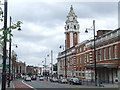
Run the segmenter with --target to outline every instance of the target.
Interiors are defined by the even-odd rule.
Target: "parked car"
[[[31,77],[25,77],[24,80],[27,81],[31,81]]]
[[[60,81],[56,78],[51,78],[50,81],[53,82],[57,82]]]
[[[59,83],[68,83],[68,79],[66,78],[61,78],[63,79],[59,79]]]
[[[36,75],[32,75],[31,78],[32,80],[36,80],[37,79]]]
[[[69,80],[69,84],[75,85],[74,84],[82,85],[82,80],[81,80],[77,78],[72,78]]]
[[[40,82],[41,81],[44,81],[44,77],[39,77]]]

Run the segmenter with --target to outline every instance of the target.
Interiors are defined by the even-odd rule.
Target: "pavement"
[[[26,89],[25,90],[27,89],[30,90],[36,90],[34,88],[25,83],[21,80],[15,80],[11,81],[11,83],[10,88],[7,87],[8,90],[10,89],[11,90]],[[104,84],[104,87],[100,86],[102,87],[98,86],[96,87],[99,88],[118,88],[119,85],[117,83],[115,84]],[[1,80],[0,82],[0,90],[1,90]],[[82,85],[86,87],[89,85]],[[48,80],[47,82],[49,82]],[[7,86],[7,83],[6,84]],[[93,87],[94,89],[94,86]],[[91,88],[92,88],[92,87],[91,86]]]
[[[19,80],[15,80],[11,81],[9,89],[7,86],[7,82],[6,85],[7,90],[17,90],[21,89],[30,90],[34,90],[34,88],[24,83],[23,81]],[[0,80],[0,90],[1,90],[1,88],[2,82]]]

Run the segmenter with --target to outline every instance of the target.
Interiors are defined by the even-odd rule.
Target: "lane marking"
[[[23,81],[22,79],[22,83],[23,83],[29,87],[35,90],[38,90],[33,87],[24,82]]]

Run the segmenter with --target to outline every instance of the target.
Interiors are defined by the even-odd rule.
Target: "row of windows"
[[[96,60],[99,61],[107,59],[116,58],[117,58],[117,47],[118,46],[114,45],[113,46],[101,49],[97,50],[96,53]]]
[[[117,46],[116,45],[112,45],[114,46],[104,48],[97,50],[96,51],[96,60],[99,61],[100,61],[113,58],[117,58]],[[79,64],[90,62],[93,60],[93,55],[91,53],[87,53],[89,54],[86,54],[82,56],[79,57],[81,58],[77,59],[81,61],[78,61],[81,63]]]
[[[80,48],[79,51],[80,52],[87,50],[86,49],[86,47],[84,46]]]
[[[100,61],[113,58],[117,58],[117,47],[118,46],[115,45],[111,46],[104,48],[96,50],[96,61]],[[79,64],[88,63],[86,62],[91,63],[92,63],[93,58],[93,54],[94,53],[90,52],[87,54],[82,55],[84,56],[80,56],[77,60],[77,58],[73,60],[71,58],[67,59],[67,64],[68,68],[71,67],[69,66],[73,64],[77,64],[81,63]],[[61,67],[64,67],[65,65],[65,63],[63,59],[62,62],[60,62]]]

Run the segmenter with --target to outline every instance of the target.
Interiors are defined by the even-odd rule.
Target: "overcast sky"
[[[46,57],[47,59],[47,64],[50,64],[50,57],[47,57],[48,54],[50,54],[50,51],[53,50],[54,55],[54,63],[58,61],[56,60],[57,56],[57,52],[63,51],[59,48],[60,45],[64,45],[65,36],[64,33],[64,28],[65,22],[67,18],[65,17],[68,15],[70,8],[71,5],[73,5],[74,10],[79,22],[80,26],[80,42],[89,39],[93,36],[93,32],[89,32],[89,34],[84,33],[85,29],[86,28],[90,28],[92,25],[92,21],[95,20],[96,28],[96,32],[97,30],[108,29],[113,30],[117,28],[118,26],[118,3],[116,2],[50,2],[46,1],[42,2],[39,0],[9,0],[8,4],[9,8],[8,13],[8,23],[9,21],[9,16],[12,16],[12,22],[14,23],[19,20],[23,22],[22,26],[21,27],[22,31],[19,32],[16,30],[13,31],[13,36],[14,34],[12,45],[13,43],[18,45],[18,48],[12,47],[16,52],[18,56],[18,61],[21,61],[26,62],[27,65],[34,65],[38,66],[38,63],[41,67],[41,65],[45,64],[41,62],[44,61]]]

